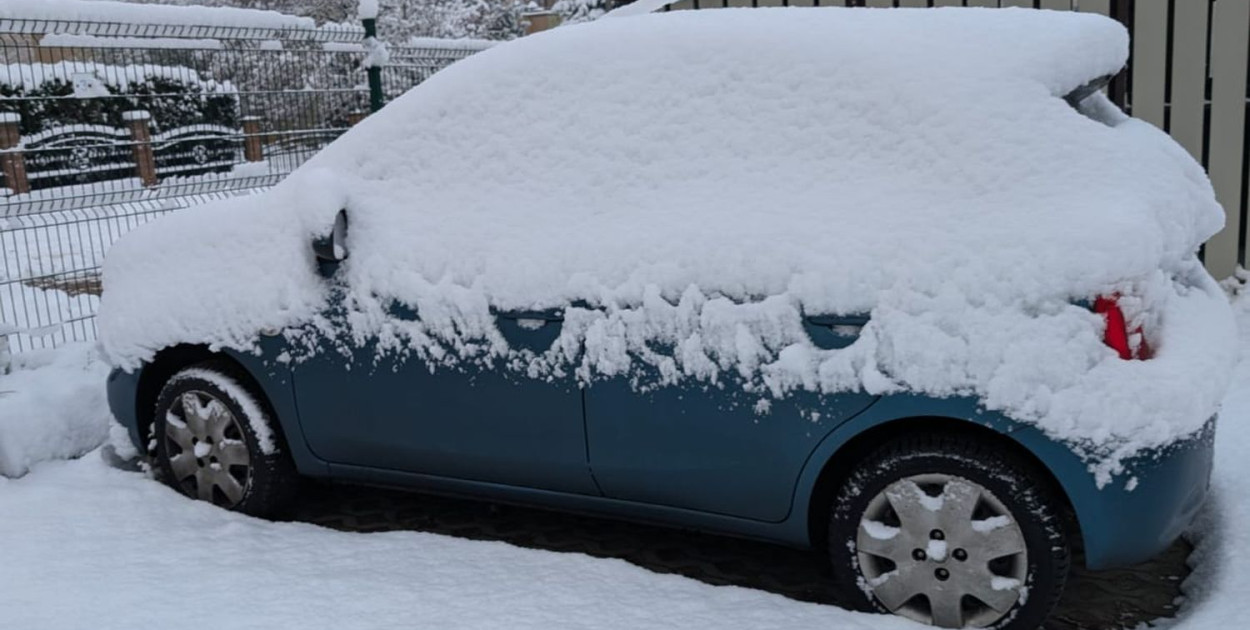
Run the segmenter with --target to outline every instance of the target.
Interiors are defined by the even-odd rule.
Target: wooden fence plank
[[[757,5],[759,7],[779,7],[785,5],[784,0],[758,0]]]
[[[1173,37],[1172,84],[1170,102],[1169,133],[1197,159],[1201,161],[1204,142],[1204,124],[1206,101],[1208,4],[1205,0],[1177,5],[1173,18]]]
[[[685,10],[694,9],[694,0],[680,0],[671,4],[666,8],[669,10]]]
[[[893,0],[866,0],[868,1],[864,4],[868,7],[878,8],[882,8],[893,7]]]
[[[899,0],[898,7],[913,8],[927,7],[928,5],[927,0]]]
[[[753,5],[752,0],[727,0],[726,5],[728,7],[736,8],[747,7],[752,7]]]
[[[1088,13],[1095,13],[1110,16],[1110,6],[1111,0],[1074,0],[1075,10]]]
[[[1032,0],[1001,0],[1000,6],[1004,8],[1015,7],[1032,8],[1033,4]]]
[[[1207,242],[1205,257],[1206,267],[1217,279],[1231,276],[1239,259],[1238,243],[1243,225],[1240,220],[1241,184],[1243,174],[1242,153],[1245,129],[1247,82],[1247,57],[1250,51],[1250,0],[1217,0],[1214,5],[1212,19],[1211,64],[1212,96],[1210,121],[1209,158],[1208,171],[1218,199],[1225,209],[1226,228]]]
[[[1134,33],[1132,47],[1132,92],[1130,98],[1133,116],[1147,121],[1162,129],[1164,125],[1164,112],[1167,42],[1168,3],[1160,1],[1136,3],[1134,14]]]
[[[962,0],[934,0],[934,7],[953,6],[963,6]]]
[[[998,7],[998,0],[967,0],[966,6],[973,7]]]
[[[1041,0],[1038,8],[1054,10],[1072,10],[1072,5],[1071,0]]]

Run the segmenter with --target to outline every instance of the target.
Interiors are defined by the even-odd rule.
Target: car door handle
[[[803,325],[809,337],[818,348],[829,350],[845,348],[853,343],[859,336],[862,329],[869,321],[869,317],[865,315],[811,315],[803,317]]]
[[[496,311],[496,318],[516,321],[522,328],[529,329],[539,329],[549,323],[556,323],[563,322],[563,312],[551,310],[519,310],[515,311]]]
[[[527,349],[536,353],[542,353],[549,349],[562,332],[563,312],[553,310],[516,310],[514,311],[499,311],[495,313],[498,324],[498,329],[510,346],[514,348]]]

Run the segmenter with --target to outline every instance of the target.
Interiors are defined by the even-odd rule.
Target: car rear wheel
[[[895,614],[924,623],[947,628],[973,627],[1018,630],[1038,628],[1056,605],[1065,584],[1071,557],[1057,500],[1033,466],[986,439],[973,436],[928,434],[901,437],[879,448],[860,463],[840,487],[830,513],[829,551],[843,600],[860,609]]]
[[[262,517],[275,515],[286,505],[296,485],[297,475],[265,400],[228,362],[211,361],[181,369],[167,382],[158,397],[154,418],[155,462],[159,475],[168,485],[189,497],[209,502],[224,508]]]

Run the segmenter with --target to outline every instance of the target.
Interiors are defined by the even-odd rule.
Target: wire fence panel
[[[273,185],[369,113],[370,95],[365,69],[364,29],[346,26],[311,29],[2,19],[0,23],[0,333],[15,351],[55,346],[66,341],[95,339],[94,315],[101,291],[100,265],[109,246],[125,232],[161,214],[219,198],[254,193]],[[475,44],[430,42],[428,46],[394,48],[383,70],[385,100],[392,99],[444,67],[483,48]]]

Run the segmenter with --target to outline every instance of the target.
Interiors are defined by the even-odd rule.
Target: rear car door
[[[789,513],[796,482],[811,452],[833,428],[870,406],[876,397],[859,391],[827,395],[803,391],[760,405],[760,398],[729,386],[722,389],[689,382],[638,392],[626,377],[593,382],[585,391],[587,436],[591,468],[602,491],[608,497],[773,522],[783,521]],[[833,350],[852,343],[866,319],[861,317],[807,317],[804,324],[815,345]]]

